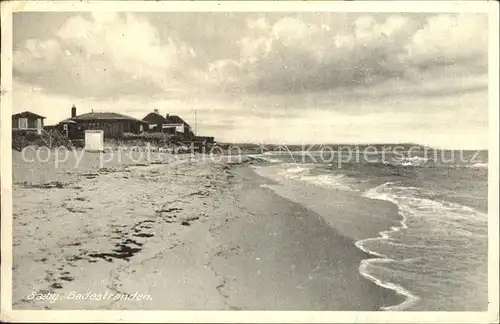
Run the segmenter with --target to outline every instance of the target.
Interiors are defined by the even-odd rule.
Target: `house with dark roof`
[[[44,126],[44,120],[46,117],[33,113],[29,111],[25,111],[20,113],[14,114],[12,116],[12,131],[36,131],[40,133]]]
[[[171,115],[167,114],[164,118],[156,108],[154,112],[147,114],[142,120],[148,122],[149,126],[148,132],[160,132],[177,135],[183,134],[188,136],[192,136],[194,135],[189,124],[180,117],[176,115]]]
[[[176,115],[171,115],[167,114],[166,117],[166,124],[163,125],[163,128],[167,130],[167,131],[173,129],[177,130],[182,130],[181,132],[185,133],[186,134],[192,134],[191,127],[191,126],[180,117]]]
[[[152,112],[145,116],[142,120],[148,123],[149,125],[147,131],[152,132],[161,132],[162,130],[162,125],[167,123],[166,122],[166,118],[159,113],[158,109],[156,109]]]
[[[58,129],[62,131],[70,138],[83,138],[85,130],[104,130],[104,138],[116,138],[120,137],[125,133],[139,134],[146,130],[148,123],[144,121],[126,115],[110,112],[92,112],[79,115],[76,114],[76,108],[74,105],[71,110],[71,117],[62,121],[58,125]]]

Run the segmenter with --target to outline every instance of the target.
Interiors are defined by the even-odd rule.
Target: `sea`
[[[286,198],[304,205],[330,221],[331,226],[336,227],[335,215],[331,215],[332,204],[340,203],[334,199],[336,192],[343,191],[368,199],[387,201],[397,206],[399,223],[369,237],[356,237],[355,246],[371,255],[360,263],[359,270],[364,277],[405,297],[402,303],[395,305],[386,305],[381,309],[389,311],[486,311],[488,303],[488,151],[433,150],[426,148],[396,150],[390,147],[374,150],[352,147],[348,150],[338,150],[323,148],[312,152],[308,150],[292,151],[285,149],[254,155],[268,162],[264,165],[254,167],[258,174],[272,180],[275,184],[267,186]],[[341,232],[348,233],[350,224],[338,222]]]

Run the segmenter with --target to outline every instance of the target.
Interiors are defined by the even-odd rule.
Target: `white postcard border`
[[[0,116],[1,188],[1,301],[2,321],[45,322],[199,322],[284,323],[335,323],[358,322],[385,323],[421,322],[436,323],[498,323],[499,267],[498,228],[499,166],[499,117],[498,78],[499,36],[498,3],[482,1],[461,2],[457,1],[290,1],[283,2],[267,1],[244,1],[240,2],[224,1],[201,1],[197,2],[185,1],[69,1],[10,1],[1,3],[2,45],[1,75],[2,91]],[[12,155],[11,148],[12,76],[12,13],[28,11],[133,11],[140,12],[159,11],[163,12],[174,11],[198,12],[211,11],[249,11],[260,12],[264,11],[287,12],[315,11],[356,12],[468,12],[489,13],[489,41],[489,123],[490,131],[489,154],[489,305],[488,312],[349,312],[327,311],[80,311],[54,311],[50,310],[30,311],[12,310]]]

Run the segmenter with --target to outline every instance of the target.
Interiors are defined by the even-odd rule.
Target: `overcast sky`
[[[53,124],[70,116],[70,108],[75,103],[79,114],[91,111],[113,111],[140,118],[157,108],[163,114],[178,114],[194,127],[194,110],[197,110],[197,134],[215,136],[217,140],[237,142],[318,143],[414,142],[438,147],[469,148],[486,148],[488,136],[488,28],[486,15],[430,14],[272,13],[14,13],[14,112],[29,110],[47,116],[46,124]]]

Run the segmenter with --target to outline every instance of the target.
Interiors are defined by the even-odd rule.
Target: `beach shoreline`
[[[372,257],[357,248],[353,240],[327,224],[318,214],[278,195],[263,185],[273,183],[259,176],[247,166],[186,160],[181,162],[172,158],[149,165],[118,164],[101,167],[90,162],[75,170],[70,167],[54,170],[50,163],[35,170],[46,168],[53,173],[28,172],[28,167],[14,152],[13,225],[14,251],[13,284],[13,309],[121,309],[180,310],[347,310],[371,311],[401,303],[405,299],[393,291],[379,286],[362,276],[358,270],[361,260]],[[110,300],[109,295],[131,296],[135,294],[150,298]],[[101,294],[100,298],[92,299],[86,295]],[[97,161],[94,154],[88,158]],[[342,213],[342,207],[333,212]]]
[[[242,166],[231,170],[244,181],[236,182],[240,189],[235,191],[239,208],[245,210],[244,217],[240,217],[232,221],[219,235],[219,240],[234,248],[229,254],[219,257],[216,261],[218,273],[227,278],[245,277],[245,282],[228,280],[227,293],[231,304],[245,305],[244,309],[259,310],[300,310],[377,311],[385,307],[401,304],[407,298],[392,290],[381,287],[359,273],[358,269],[362,260],[373,258],[373,256],[358,249],[355,245],[355,240],[346,236],[330,225],[322,216],[299,203],[287,199],[277,194],[266,186],[274,182],[260,176],[247,166]],[[331,213],[345,213],[339,203],[339,208]],[[243,296],[259,296],[259,299],[249,299]],[[389,218],[386,225],[393,224]],[[230,266],[238,263],[238,268]],[[382,202],[383,209],[387,206]]]

